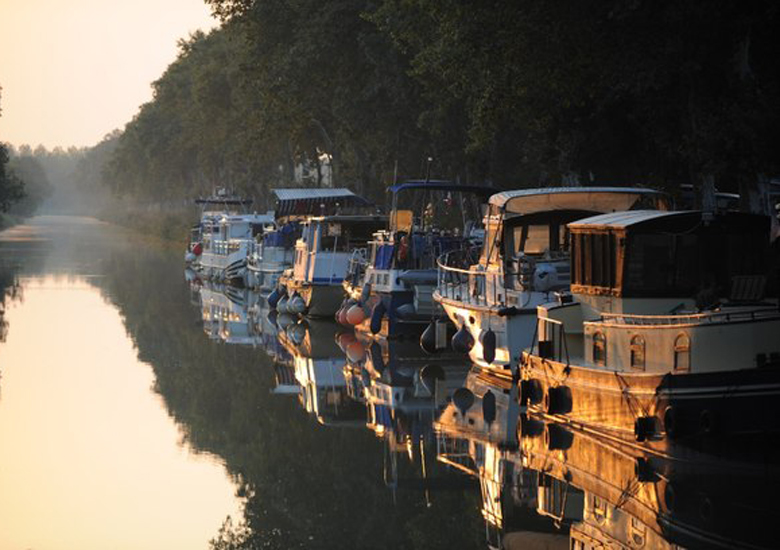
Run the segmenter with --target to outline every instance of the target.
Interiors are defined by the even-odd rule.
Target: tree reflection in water
[[[195,450],[222,456],[244,502],[244,518],[228,518],[212,542],[212,548],[400,548],[483,548],[479,490],[456,490],[437,492],[432,507],[428,507],[421,491],[390,492],[382,482],[382,448],[369,430],[317,427],[295,401],[271,395],[274,371],[270,360],[259,348],[221,345],[206,338],[190,298],[178,254],[145,246],[108,250],[101,268],[106,275],[95,281],[124,316],[126,328],[136,344],[140,359],[152,365],[156,376],[155,390],[162,396],[171,415],[180,423],[185,439]]]

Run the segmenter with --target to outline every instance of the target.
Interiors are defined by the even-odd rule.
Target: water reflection
[[[240,514],[240,503],[220,458],[182,443],[182,431],[168,414],[162,397],[150,390],[156,380],[151,366],[138,359],[138,352],[108,289],[119,281],[107,281],[112,265],[127,267],[123,253],[127,238],[114,241],[94,224],[49,218],[0,234],[0,278],[5,291],[3,318],[9,331],[0,349],[3,393],[0,410],[0,548],[87,548],[129,547],[205,548],[227,515]],[[69,241],[67,235],[80,238],[79,244]]]
[[[322,472],[316,479],[337,484],[321,497],[330,505],[344,498],[342,483],[353,483],[359,475],[376,472],[392,497],[391,508],[385,510],[393,520],[392,525],[374,525],[374,536],[398,535],[412,547],[445,547],[450,545],[434,538],[424,543],[412,526],[418,516],[433,522],[460,517],[458,548],[571,548],[773,547],[769,526],[780,513],[770,497],[779,480],[774,462],[766,457],[772,442],[754,441],[752,450],[741,448],[738,462],[721,453],[704,454],[685,447],[670,447],[662,453],[598,436],[541,415],[533,415],[519,405],[517,382],[499,372],[466,366],[457,355],[423,355],[416,341],[387,339],[350,331],[331,322],[306,320],[268,312],[262,297],[244,297],[248,314],[235,313],[235,319],[251,318],[250,326],[263,326],[264,348],[273,362],[274,393],[297,396],[300,409],[326,427],[354,429],[322,432],[314,423],[298,436],[338,446],[347,434],[372,433],[380,445],[364,447],[359,465],[354,453],[341,449],[333,455],[339,466]],[[245,526],[243,543],[267,540],[263,530]],[[294,481],[284,476],[284,493],[287,498],[296,493]],[[361,547],[351,535],[341,536],[340,547]],[[333,513],[322,513],[321,522],[344,521]],[[310,452],[313,448],[299,441],[293,447]],[[750,524],[749,518],[761,519],[766,528]],[[288,532],[278,540],[296,540]],[[446,529],[438,536],[451,540]]]
[[[774,547],[771,530],[779,514],[772,496],[778,485],[775,440],[746,440],[739,450],[671,448],[653,451],[595,436],[580,428],[520,408],[513,379],[464,365],[456,356],[422,354],[414,341],[371,338],[339,328],[333,323],[306,321],[270,312],[262,296],[242,289],[204,284],[191,274],[182,278],[180,256],[95,222],[46,219],[0,244],[0,279],[6,287],[7,342],[0,347],[0,523],[0,547],[105,547],[120,539],[135,547],[202,548],[212,539],[211,548],[405,548],[630,547]],[[58,542],[46,545],[33,524],[46,524]],[[100,533],[79,521],[81,517],[100,518]],[[71,522],[64,526],[49,519],[54,514]],[[82,537],[65,546],[66,532]],[[131,522],[139,538],[128,537]],[[73,510],[54,508],[65,501]],[[168,522],[163,534],[157,520]]]

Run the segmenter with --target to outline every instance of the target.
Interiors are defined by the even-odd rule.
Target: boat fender
[[[277,317],[278,317],[278,313],[275,309],[271,309],[268,313],[267,315],[267,319],[272,325],[276,325]]]
[[[371,292],[371,284],[369,283],[365,283],[362,288],[359,300],[360,303],[365,304],[368,299],[369,299]]]
[[[334,319],[336,323],[341,324],[342,324],[340,318],[343,312],[344,312],[345,306],[343,302],[342,304],[339,308],[334,315]]]
[[[520,423],[520,434],[522,437],[535,438],[541,436],[545,431],[545,423],[536,419],[530,418],[526,415],[522,415]]]
[[[369,350],[374,370],[381,375],[385,369],[384,358],[382,352],[381,345],[375,341],[371,343]]]
[[[346,352],[347,359],[354,364],[361,362],[365,356],[365,349],[359,341],[355,340],[347,345]]]
[[[550,387],[544,397],[544,407],[547,414],[553,415],[570,413],[572,410],[572,398],[571,389],[567,386],[558,386],[556,387]]]
[[[277,325],[280,329],[284,330],[293,323],[296,321],[293,316],[288,313],[280,313],[277,318]]]
[[[636,441],[641,442],[653,439],[657,435],[658,421],[655,416],[641,416],[636,419],[634,429]]]
[[[543,398],[543,390],[540,381],[536,379],[529,379],[520,381],[520,405],[534,405],[540,403]]]
[[[286,332],[288,337],[292,343],[296,346],[300,346],[304,339],[306,335],[306,328],[303,323],[296,323],[287,327]]]
[[[272,308],[276,308],[279,301],[282,296],[282,291],[278,286],[268,295],[267,300],[268,305]]]
[[[282,297],[281,297],[277,304],[276,308],[279,313],[288,313],[288,305],[289,299],[286,295]]]
[[[377,334],[381,331],[382,327],[382,320],[386,312],[386,307],[383,302],[384,301],[379,301],[373,309],[371,316],[370,325],[370,329],[373,334]]]
[[[465,322],[453,336],[451,340],[452,349],[459,353],[468,353],[473,347],[475,342],[473,337],[466,327]]]
[[[363,309],[359,304],[355,304],[348,309],[346,311],[345,317],[348,324],[354,326],[361,324],[365,319],[366,315]]]
[[[406,303],[399,306],[395,309],[396,316],[402,319],[409,319],[415,315],[416,311],[412,303]]]
[[[195,256],[199,256],[202,254],[203,248],[201,243],[196,243],[193,247],[191,251]]]
[[[654,483],[658,482],[660,478],[651,461],[644,457],[638,457],[636,460],[634,469],[636,478],[639,481],[645,483]]]
[[[497,312],[498,315],[502,317],[509,317],[514,316],[520,313],[519,309],[515,306],[506,307],[500,308]]]
[[[452,401],[464,417],[466,413],[474,403],[475,398],[473,393],[468,388],[462,387],[454,391]]]
[[[350,333],[345,332],[337,335],[336,338],[336,342],[342,352],[346,353],[347,346],[352,342],[355,341],[354,335]]]
[[[484,395],[482,399],[482,405],[483,419],[488,425],[492,424],[496,417],[496,401],[495,394],[489,389]]]
[[[304,312],[306,308],[305,302],[303,298],[300,294],[295,293],[287,302],[287,309],[289,313],[296,314],[300,314]]]
[[[495,359],[496,353],[496,333],[489,328],[482,336],[483,358],[487,364],[492,364]]]
[[[419,376],[425,388],[433,395],[435,392],[438,381],[445,381],[445,374],[441,366],[437,364],[426,364],[421,370]]]
[[[551,423],[547,423],[544,435],[544,442],[548,450],[567,450],[572,446],[574,434],[559,424]]]
[[[431,321],[423,332],[420,337],[420,346],[424,352],[432,355],[438,351],[436,347],[436,325],[435,321]]]

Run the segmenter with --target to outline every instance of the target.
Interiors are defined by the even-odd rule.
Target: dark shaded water
[[[362,345],[349,334],[335,339],[335,324],[269,320],[262,301],[250,293],[184,280],[180,250],[163,248],[94,220],[48,217],[0,234],[0,283],[4,290],[0,352],[0,548],[492,548],[563,548],[622,543],[626,547],[774,547],[771,528],[780,517],[773,496],[778,487],[773,450],[739,463],[685,453],[670,461],[583,435],[551,439],[544,427],[525,423],[518,440],[517,415],[507,385],[446,359],[427,359],[405,344]],[[467,412],[457,410],[447,396],[465,384],[478,399]],[[447,381],[431,388],[419,374],[433,364]]]

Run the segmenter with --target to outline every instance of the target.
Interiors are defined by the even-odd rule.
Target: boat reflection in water
[[[366,425],[385,443],[384,476],[386,485],[392,489],[424,489],[427,504],[430,505],[429,489],[462,484],[442,468],[437,467],[433,422],[451,399],[453,392],[463,384],[469,367],[463,360],[450,353],[434,357],[423,355],[416,340],[401,340],[372,337],[361,334],[344,333],[337,339],[346,356],[345,373],[352,398],[365,404],[367,411]]]
[[[292,320],[281,314],[276,321],[285,321],[279,325],[278,339],[280,343],[291,356],[295,379],[300,387],[299,397],[301,404],[306,411],[316,417],[317,421],[324,425],[330,425],[363,427],[366,413],[364,405],[350,398],[344,371],[344,355],[333,337],[338,328],[334,322],[305,319]]]
[[[438,460],[479,479],[489,548],[543,547],[548,548],[774,548],[773,521],[778,519],[777,505],[772,500],[780,486],[777,465],[766,462],[770,452],[768,442],[755,442],[753,458],[745,448],[739,461],[672,444],[663,454],[554,422],[547,422],[542,415],[528,416],[518,410],[511,387],[501,386],[476,367],[435,424],[438,442]]]
[[[260,298],[258,294],[244,289],[209,281],[201,281],[199,287],[200,304],[204,331],[210,339],[230,344],[245,345],[257,345],[261,343],[262,339],[250,314]]]

